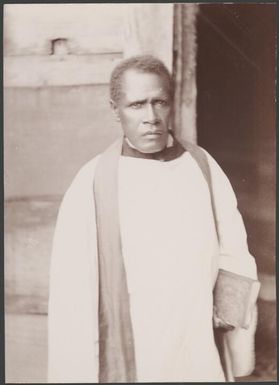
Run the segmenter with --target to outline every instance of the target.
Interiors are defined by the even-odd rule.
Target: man
[[[257,280],[256,264],[248,250],[244,226],[231,185],[221,169],[209,154],[203,149],[177,140],[169,129],[173,106],[173,84],[169,72],[159,60],[150,56],[138,56],[123,61],[113,71],[110,84],[112,109],[123,130],[123,137],[102,154],[93,159],[82,168],[66,193],[59,212],[54,240],[51,267],[49,310],[49,382],[180,382],[233,380],[231,375],[237,365],[237,359],[232,356],[238,336],[242,337],[241,349],[245,354],[254,348],[245,341],[245,335],[253,336],[255,329],[254,297],[248,316],[247,331],[224,316],[214,298],[214,288],[221,271],[227,272],[238,292],[243,282],[253,282]],[[232,336],[229,348],[215,340],[213,324],[223,330],[222,336]],[[238,314],[244,301],[230,297],[229,301]],[[228,353],[232,357],[228,365]],[[248,371],[254,366],[251,362]]]

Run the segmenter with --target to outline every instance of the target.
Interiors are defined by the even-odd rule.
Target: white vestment
[[[182,156],[168,162],[121,156],[119,162],[118,186],[120,227],[124,261],[126,271],[135,348],[137,378],[138,382],[160,382],[225,381],[213,335],[212,322],[213,296],[212,291],[219,267],[257,280],[256,265],[248,250],[244,225],[238,210],[236,199],[229,181],[212,157],[206,153],[210,165],[220,240],[220,250],[216,235],[208,187],[200,168],[189,153],[185,152]],[[65,195],[59,213],[54,239],[50,278],[49,321],[49,382],[98,382],[98,265],[95,214],[93,192],[94,172],[99,156],[82,167]]]

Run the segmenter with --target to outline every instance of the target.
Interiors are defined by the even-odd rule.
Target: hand
[[[223,331],[229,330],[233,330],[235,327],[232,325],[231,325],[222,319],[217,316],[216,308],[214,306],[213,309],[213,324],[214,328],[220,328],[225,330]]]

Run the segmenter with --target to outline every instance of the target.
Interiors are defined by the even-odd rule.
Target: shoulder
[[[79,170],[74,177],[72,181],[66,191],[64,195],[63,201],[81,200],[84,197],[89,195],[92,191],[95,172],[100,156],[99,154],[84,164]]]
[[[79,170],[76,174],[73,180],[72,184],[84,183],[89,182],[93,182],[96,167],[100,158],[101,154],[99,154],[84,164]]]
[[[203,147],[196,144],[189,143],[188,145],[189,147],[188,148],[191,153],[203,158],[207,161],[212,177],[219,175],[221,177],[226,177],[226,176],[223,170],[219,164],[213,156],[204,148]]]
[[[198,164],[201,169],[205,175],[207,175],[206,179],[211,178],[213,185],[213,191],[225,189],[231,192],[232,188],[231,184],[226,174],[214,157],[204,148],[197,144],[192,143],[185,140],[180,141],[184,148],[188,151]]]
[[[206,150],[199,146],[199,150],[203,152],[206,157],[210,171],[210,175],[212,183],[212,188],[215,196],[215,200],[219,200],[220,201],[224,200],[225,202],[225,197],[230,198],[234,205],[236,204],[236,198],[235,193],[233,187],[229,178],[225,172],[213,156]]]
[[[92,185],[94,178],[96,170],[96,167],[99,162],[100,158],[105,158],[109,155],[112,154],[116,154],[120,153],[122,146],[122,138],[120,138],[114,142],[107,148],[101,153],[96,156],[92,159],[83,165],[76,175],[72,183],[72,186],[80,185],[85,185],[89,183]]]
[[[216,160],[214,159],[212,155],[210,155],[208,151],[201,146],[197,144],[184,140],[182,140],[180,141],[184,148],[196,157],[202,157],[206,159],[207,159],[208,163],[213,164],[217,164]]]
[[[198,164],[204,168],[209,167],[211,173],[223,173],[223,171],[217,162],[211,154],[205,149],[201,146],[197,144],[181,139],[183,140],[179,140],[179,141],[182,145],[191,155],[196,161]]]

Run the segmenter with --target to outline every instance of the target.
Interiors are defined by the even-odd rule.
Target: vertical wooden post
[[[124,26],[123,41],[123,49],[124,57],[129,57],[138,54],[151,54],[157,57],[163,61],[170,71],[172,71],[172,63],[173,59],[172,55],[173,51],[173,8],[174,4],[155,3],[151,4],[148,3],[144,4],[136,3],[138,4],[127,4]]]
[[[174,10],[173,53],[173,72],[175,83],[175,111],[173,125],[176,135],[184,139],[195,143],[197,139],[196,130],[196,97],[197,93],[196,84],[196,54],[197,50],[196,37],[196,19],[198,8],[198,4],[174,4]]]

